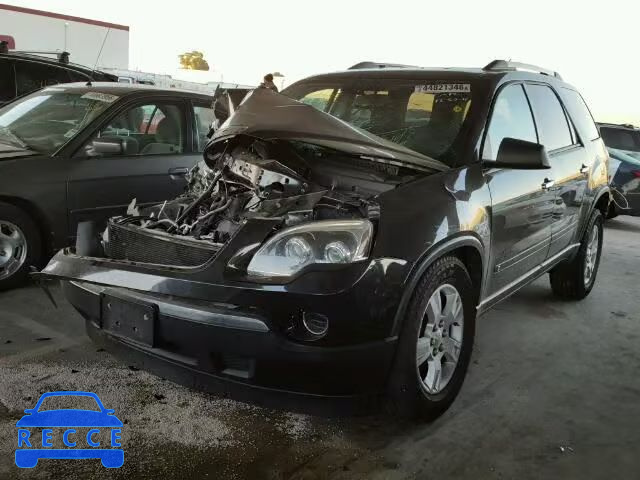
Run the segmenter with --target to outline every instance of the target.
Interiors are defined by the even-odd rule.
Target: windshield
[[[606,146],[615,149],[636,152],[640,152],[640,131],[617,128],[600,127],[601,136]]]
[[[73,137],[83,128],[106,109],[118,97],[96,92],[75,92],[46,89],[16,101],[0,109],[0,143],[8,144],[18,148],[28,149],[47,154],[52,154]]]
[[[284,94],[343,120],[361,129],[425,155],[451,164],[452,148],[458,138],[471,104],[472,85],[469,81],[443,80],[424,80],[408,82],[404,80],[390,79],[349,79],[336,80],[332,83],[298,83],[286,90]]]

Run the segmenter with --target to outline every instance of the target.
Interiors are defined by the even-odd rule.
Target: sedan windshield
[[[118,97],[94,92],[74,92],[48,88],[18,100],[0,109],[0,143],[8,144],[18,148],[33,150],[41,153],[50,154],[55,152],[63,145],[78,134],[81,130],[104,111]]]
[[[456,162],[452,151],[471,106],[472,86],[468,81],[450,80],[431,80],[411,81],[392,79],[354,79],[349,78],[323,83],[316,82],[295,84],[286,90],[284,94],[347,122],[352,125],[420,153],[450,164]]]

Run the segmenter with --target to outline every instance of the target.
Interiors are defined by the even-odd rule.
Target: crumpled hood
[[[268,89],[258,88],[249,94],[233,115],[215,132],[211,139],[211,145],[239,134],[247,135],[267,140],[281,139],[299,141],[335,149],[350,154],[373,157],[388,161],[414,165],[443,172],[449,168],[444,163],[355,127],[344,121],[314,108]]]

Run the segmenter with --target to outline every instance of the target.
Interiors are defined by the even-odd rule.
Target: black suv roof
[[[483,79],[496,81],[507,75],[512,75],[519,79],[530,79],[569,86],[562,78],[559,73],[539,66],[524,63],[501,60],[494,60],[482,68],[438,67],[423,67],[393,63],[365,61],[357,63],[346,70],[315,75],[302,80],[299,82],[313,81],[345,76],[353,77],[364,76],[379,76],[401,78],[419,78],[423,77],[449,79],[453,73],[459,80],[470,79]]]
[[[0,59],[9,59],[22,61],[35,62],[82,73],[98,81],[117,82],[118,77],[114,75],[82,65],[69,62],[68,59],[69,55],[68,52],[50,52],[59,58],[51,58],[41,54],[17,51],[8,51],[10,52],[0,53]]]

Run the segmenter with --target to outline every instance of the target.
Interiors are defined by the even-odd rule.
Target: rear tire
[[[27,213],[12,204],[0,202],[0,291],[13,288],[25,282],[28,277],[30,265],[40,265],[43,257],[43,251],[41,234],[36,224]]]
[[[431,265],[416,287],[406,313],[398,341],[396,353],[388,384],[387,407],[393,415],[407,419],[432,420],[444,413],[456,397],[463,383],[472,352],[475,331],[476,295],[470,276],[465,266],[456,256],[445,256]],[[434,315],[439,301],[441,316]],[[431,318],[441,318],[434,323]],[[457,352],[457,362],[453,361]]]
[[[595,283],[601,255],[603,238],[603,217],[601,212],[595,209],[592,213],[583,236],[578,252],[571,261],[561,263],[550,271],[550,282],[553,293],[560,298],[572,300],[581,300],[589,294]],[[598,235],[594,243],[594,235]],[[597,252],[592,250],[597,246]]]

